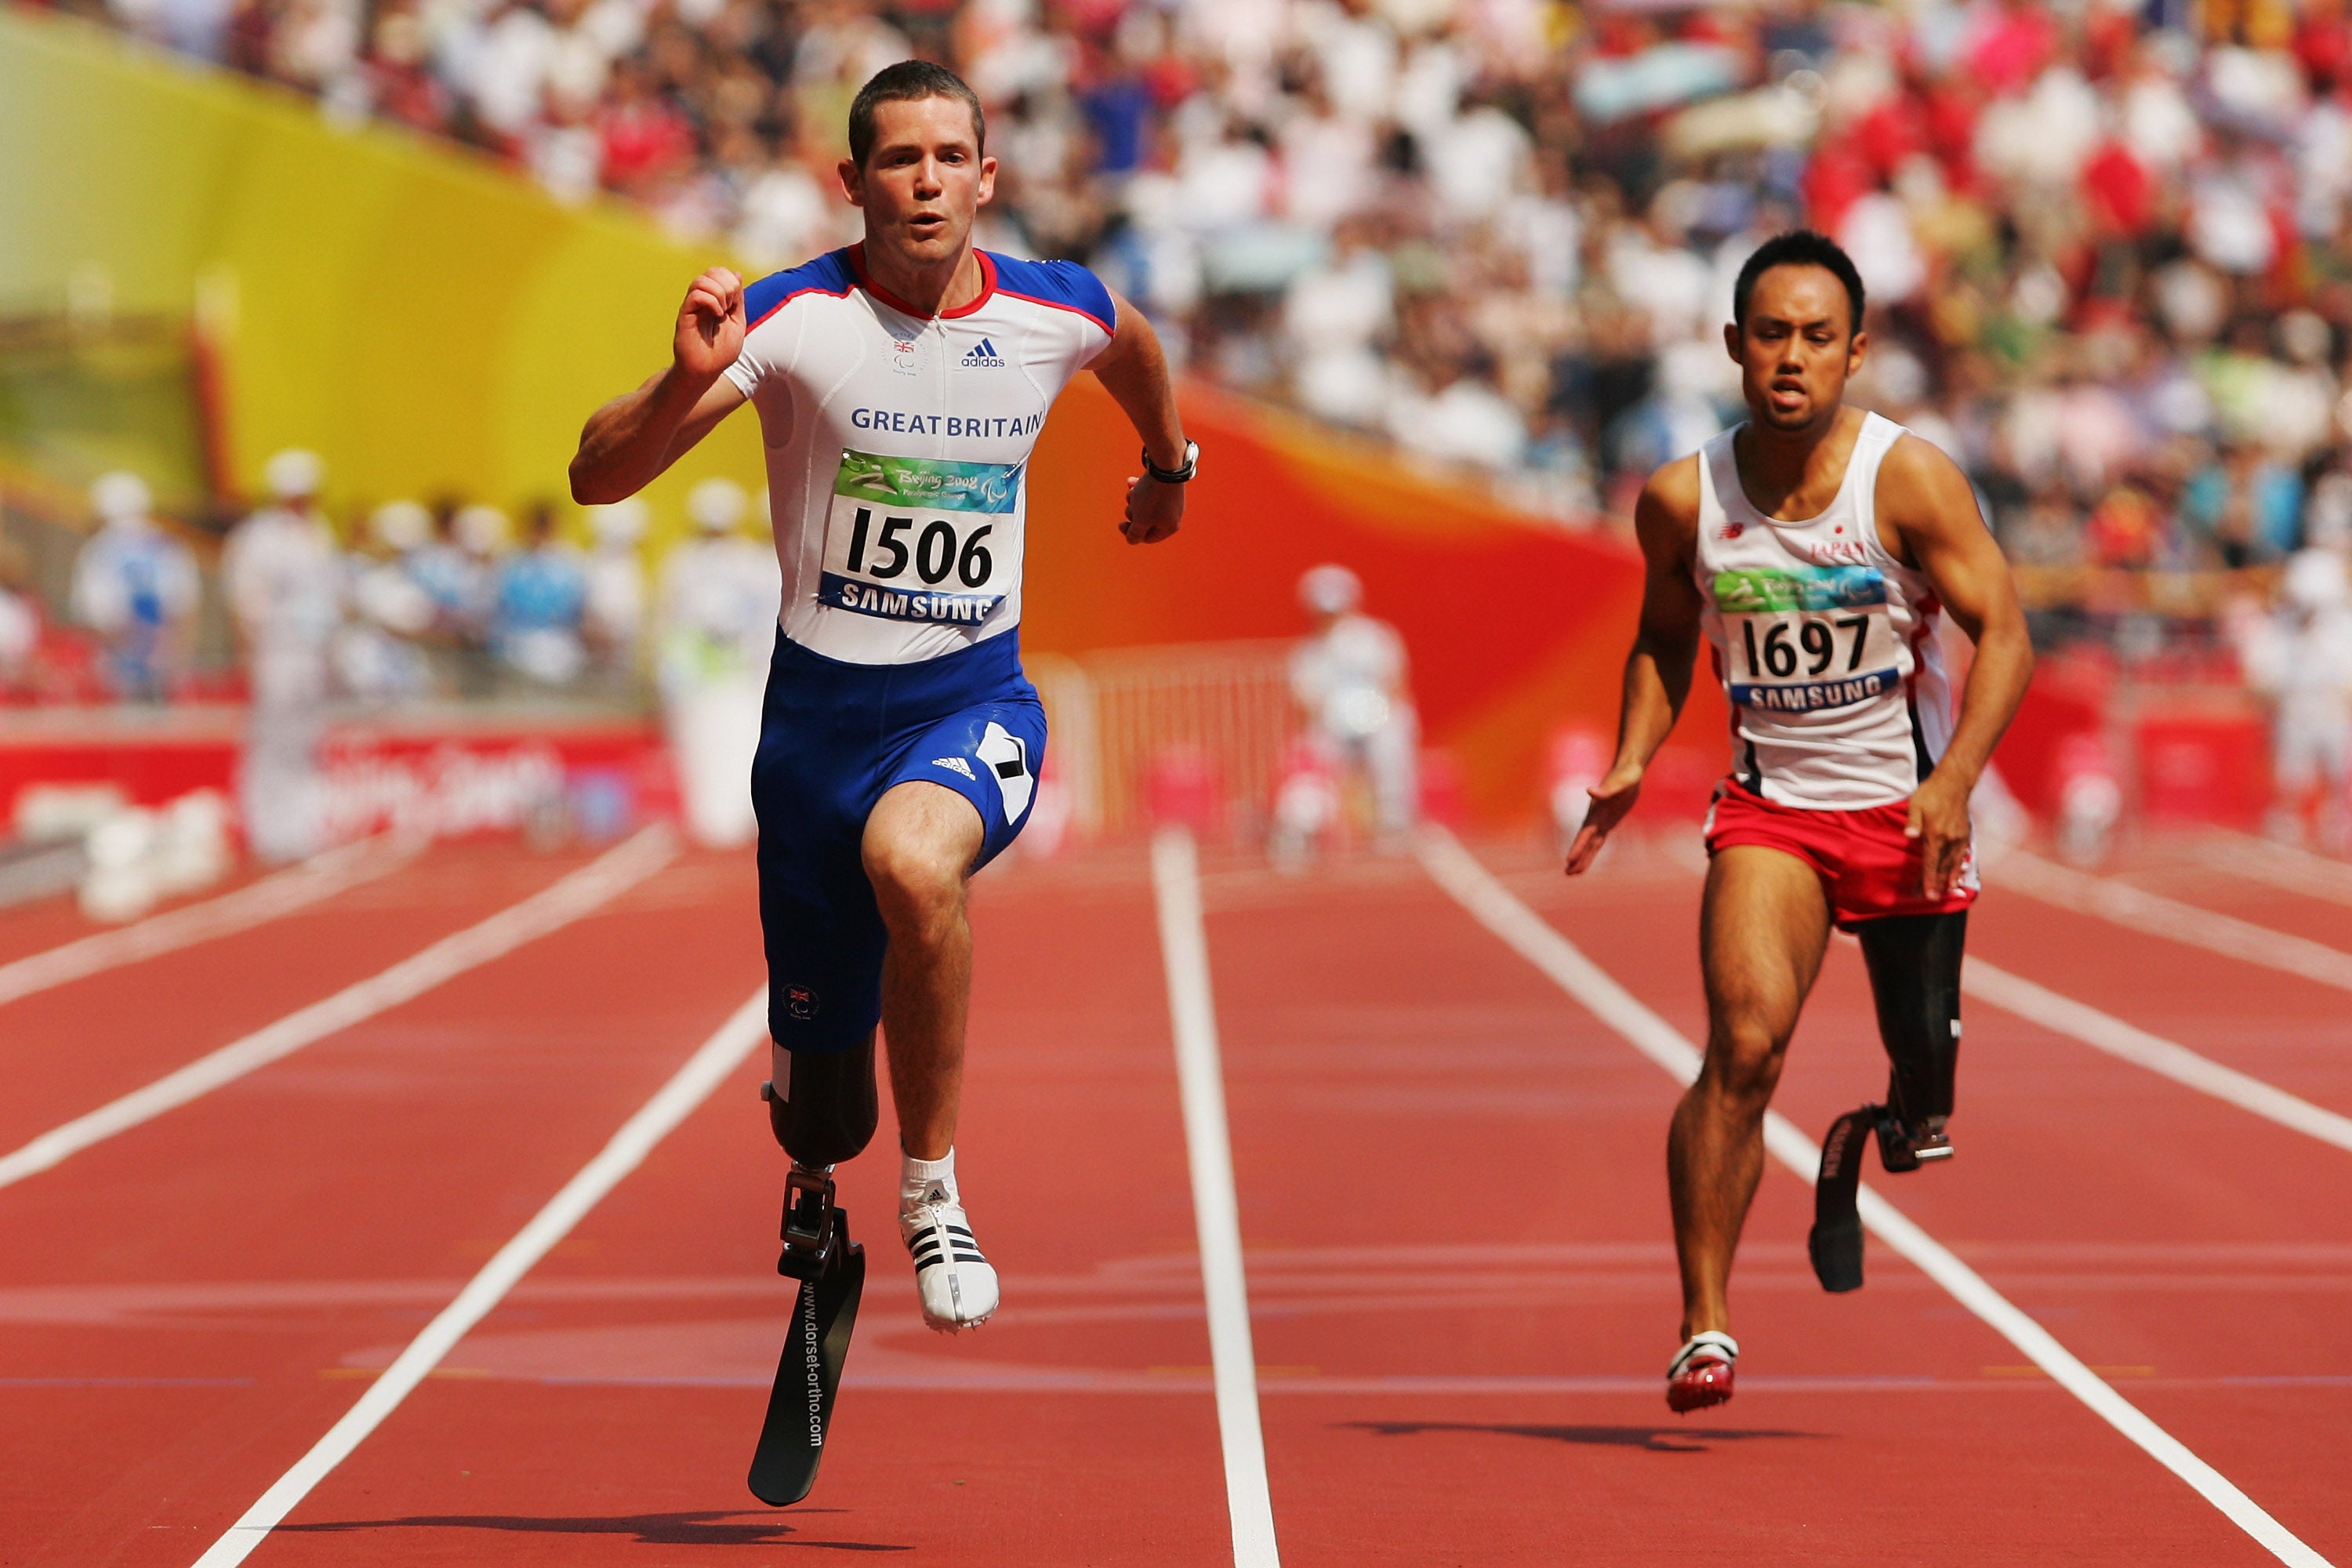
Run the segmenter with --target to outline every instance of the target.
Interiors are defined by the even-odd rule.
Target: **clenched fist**
[[[699,275],[691,286],[679,310],[673,342],[674,360],[679,370],[704,381],[712,379],[734,363],[741,350],[747,330],[743,283],[738,275],[726,268],[713,268]]]

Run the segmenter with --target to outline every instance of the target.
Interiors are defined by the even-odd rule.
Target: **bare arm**
[[[1186,442],[1166,357],[1155,331],[1140,310],[1113,292],[1118,322],[1111,341],[1094,360],[1091,369],[1136,428],[1153,464],[1167,470],[1182,467]],[[1130,479],[1122,531],[1130,543],[1152,543],[1172,535],[1181,524],[1185,487],[1161,484],[1140,476]]]
[[[745,331],[743,283],[727,268],[712,268],[695,279],[679,310],[674,331],[672,364],[634,390],[603,405],[587,420],[570,472],[572,498],[583,505],[615,501],[635,493],[667,468],[745,399],[741,391],[723,374],[741,352]]]
[[[1636,506],[1636,533],[1644,559],[1644,592],[1638,630],[1625,666],[1617,754],[1609,773],[1591,791],[1591,805],[1571,847],[1566,868],[1571,876],[1589,869],[1608,835],[1633,808],[1646,765],[1667,737],[1689,692],[1699,637],[1702,603],[1692,572],[1699,496],[1696,458],[1685,458],[1659,470],[1645,488]]]
[[[1907,833],[1925,841],[1924,889],[1932,897],[1957,886],[1969,840],[1969,796],[2023,698],[2034,658],[2021,605],[2004,557],[1979,512],[1973,490],[1957,465],[1931,444],[1909,435],[1898,441],[1882,465],[1876,491],[1881,534],[1889,550],[1927,575],[1941,603],[1977,647],[1951,739],[1927,782],[1911,797]]]

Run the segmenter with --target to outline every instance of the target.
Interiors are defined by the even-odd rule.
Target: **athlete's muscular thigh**
[[[1702,963],[1710,1017],[1706,1070],[1734,1080],[1740,1088],[1769,1094],[1779,1074],[1780,1057],[1824,957],[1832,914],[1818,876],[1806,863],[1783,851],[1757,846],[1728,846],[1711,858],[1702,911]]]

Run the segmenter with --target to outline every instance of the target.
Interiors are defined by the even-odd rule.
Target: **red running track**
[[[2273,1560],[1906,1265],[1874,1247],[1864,1292],[1824,1298],[1803,1264],[1804,1185],[1769,1172],[1734,1285],[1744,1375],[1732,1406],[1678,1422],[1659,1397],[1677,1312],[1659,1156],[1675,1085],[1401,860],[1350,860],[1296,880],[1213,858],[1205,890],[1276,1526],[1288,1563],[2004,1562],[2258,1563]],[[982,1332],[946,1341],[920,1329],[890,1218],[889,1122],[843,1192],[874,1268],[827,1467],[809,1508],[761,1510],[741,1482],[790,1300],[772,1268],[781,1163],[754,1096],[758,1061],[693,1115],[253,1554],[253,1563],[703,1563],[720,1546],[902,1552],[941,1563],[1210,1564],[1232,1561],[1164,988],[1144,858],[1118,848],[991,872],[974,900],[981,951],[961,1171],[1008,1303]],[[761,970],[748,866],[694,856],[583,921],[0,1194],[0,1563],[185,1565],[317,1439],[398,1349],[756,986]],[[2352,1563],[2352,1503],[2341,1485],[2352,1221],[2336,1203],[2348,1157],[1983,1005],[1971,1005],[1957,1162],[1881,1190],[2316,1550]],[[16,1142],[550,883],[572,864],[498,847],[446,847],[318,911],[0,1007],[1,1126]],[[1979,949],[2009,969],[2348,1112],[2326,991],[1994,891],[1975,927]],[[1571,888],[1531,851],[1488,845],[1486,862],[1649,1005],[1696,1037],[1696,874],[1670,857],[1635,855]],[[1812,1132],[1881,1086],[1860,964],[1841,949],[1810,1009],[1779,1104]],[[2326,907],[2150,869],[2151,888],[2339,942]],[[52,910],[0,935],[78,931]]]

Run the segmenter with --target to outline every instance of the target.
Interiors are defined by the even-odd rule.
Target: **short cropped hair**
[[[852,161],[863,169],[874,147],[876,107],[886,102],[917,101],[936,97],[960,100],[970,108],[975,131],[975,152],[984,152],[985,132],[983,110],[974,91],[953,71],[932,62],[910,59],[888,66],[871,78],[856,93],[848,114],[848,139]]]
[[[1843,285],[1850,302],[1849,336],[1861,331],[1864,308],[1864,289],[1859,272],[1850,256],[1834,241],[1817,231],[1801,228],[1780,233],[1763,243],[1745,260],[1735,281],[1734,322],[1743,328],[1755,285],[1764,272],[1777,266],[1794,265],[1817,266],[1827,269]]]

